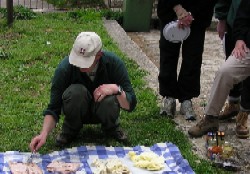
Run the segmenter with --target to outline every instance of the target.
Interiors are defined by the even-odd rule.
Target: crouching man
[[[120,141],[126,141],[127,136],[121,128],[119,122],[120,108],[129,111],[133,111],[137,103],[136,97],[129,78],[127,70],[122,60],[111,52],[103,51],[101,38],[94,32],[81,32],[77,37],[69,56],[65,57],[56,68],[52,82],[50,98],[50,102],[47,108],[44,112],[44,120],[42,129],[39,135],[35,136],[31,141],[30,146],[31,151],[36,151],[43,145],[44,145],[49,134],[55,127],[60,117],[62,111],[65,116],[61,132],[56,139],[56,146],[64,146],[72,142],[76,137],[83,126],[83,124],[100,124],[103,131],[106,135]]]

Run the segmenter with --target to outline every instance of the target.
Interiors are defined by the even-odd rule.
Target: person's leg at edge
[[[63,112],[65,116],[63,124],[61,133],[57,136],[56,141],[56,145],[58,146],[62,146],[72,142],[72,140],[76,137],[83,125],[83,123],[85,118],[88,114],[92,99],[91,95],[87,89],[86,88],[86,87],[80,84],[73,84],[68,87],[63,94],[62,98],[63,100]]]
[[[220,114],[219,117],[220,120],[225,120],[230,119],[237,115],[240,109],[240,98],[242,86],[242,82],[239,83],[234,85],[232,89],[230,91],[226,102],[223,109]],[[231,25],[227,25],[227,32],[224,37],[224,42],[226,61],[231,54],[234,47],[235,42],[234,41],[232,38],[232,30],[230,26]]]
[[[204,48],[205,32],[205,28],[197,27],[191,27],[191,32],[189,37],[183,42],[182,49],[182,58],[183,58],[180,71],[178,80],[179,96],[179,100],[181,104],[180,111],[180,113],[184,115],[187,120],[194,120],[196,119],[196,115],[193,108],[192,102],[192,98],[197,97],[200,95],[200,78],[201,72],[202,56]]]
[[[250,77],[249,77],[243,81],[243,87],[241,93],[241,103],[240,110],[236,117],[236,130],[235,128],[236,136],[239,138],[248,138],[249,136],[249,129],[247,124],[248,116],[250,112]]]
[[[232,89],[233,85],[238,83],[242,81],[247,78],[250,74],[250,59],[245,59],[241,61],[237,60],[236,61],[236,57],[230,56],[227,61],[223,64],[217,73],[212,87],[211,89],[210,96],[205,112],[206,114],[204,118],[194,126],[189,129],[188,132],[191,136],[195,137],[199,137],[205,134],[210,131],[214,131],[218,130],[219,126],[218,121],[218,117],[221,109],[229,93],[230,89]],[[250,58],[250,53],[246,56]]]

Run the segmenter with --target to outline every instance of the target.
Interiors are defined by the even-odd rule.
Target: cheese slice
[[[118,159],[109,159],[105,160],[95,159],[91,164],[91,166],[96,167],[96,171],[95,169],[94,174],[131,174],[131,173],[128,167],[122,163],[122,161]]]
[[[139,155],[137,155],[134,151],[130,151],[128,154],[129,157],[133,163],[135,167],[143,168],[148,170],[151,171],[157,171],[162,170],[165,166],[165,159],[161,156],[159,156],[153,152],[143,152]]]

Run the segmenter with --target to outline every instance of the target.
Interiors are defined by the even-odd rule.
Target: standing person
[[[232,1],[224,0],[219,0],[217,4],[215,6],[215,17],[219,19],[218,25],[217,26],[217,30],[220,38],[225,39],[224,45],[225,49],[226,59],[230,56],[234,48],[235,42],[232,36],[232,29],[233,25],[239,5],[240,5],[241,0],[230,0]],[[247,79],[242,82],[239,83],[234,85],[233,89],[230,90],[228,97],[228,101],[225,105],[224,109],[223,110],[220,114],[219,119],[230,119],[235,116],[236,116],[236,120],[241,120],[241,118],[243,118],[247,117],[249,113],[248,112],[250,109],[250,78],[248,77]],[[249,131],[246,127],[236,126],[236,134],[239,138],[243,138],[248,135]]]
[[[51,93],[50,98],[50,102],[47,108],[44,112],[44,123],[40,134],[36,136],[31,140],[30,147],[31,151],[37,151],[46,141],[49,134],[55,127],[61,115],[61,109],[65,116],[61,133],[56,137],[56,146],[63,146],[71,143],[78,134],[83,125],[89,123],[94,124],[101,123],[102,129],[106,135],[112,137],[119,141],[125,141],[127,136],[120,127],[119,119],[120,109],[121,108],[128,111],[133,111],[137,103],[135,94],[133,89],[125,66],[121,59],[112,53],[102,50],[102,42],[100,37],[94,32],[82,32],[77,36],[70,54],[61,61],[56,70],[52,82]]]
[[[202,60],[202,56],[204,48],[205,33],[206,29],[210,26],[214,7],[216,0],[159,0],[158,3],[157,12],[161,25],[161,34],[159,43],[160,47],[160,70],[158,80],[159,78],[159,92],[162,97],[162,105],[160,113],[169,117],[173,118],[176,111],[176,99],[178,99],[181,104],[180,112],[184,115],[187,120],[196,120],[196,115],[193,109],[192,103],[192,99],[199,96],[200,92],[200,77]],[[179,27],[191,27],[191,32],[188,38],[181,43],[172,43],[165,39],[163,35],[163,27],[170,22],[178,20]],[[182,48],[182,63],[178,78],[177,76],[177,68],[179,57],[181,46]]]
[[[246,79],[250,74],[250,18],[250,0],[241,0],[240,4],[233,27],[233,38],[235,39],[236,43],[231,55],[221,67],[217,73],[211,90],[210,96],[205,112],[206,114],[204,118],[194,126],[189,129],[188,132],[191,136],[195,137],[199,137],[205,134],[210,131],[215,131],[219,129],[218,117],[221,109],[230,91],[233,87],[233,85],[238,83]],[[236,135],[240,138],[249,138],[249,130],[247,125],[248,115],[250,113],[250,109],[244,111],[248,114],[246,114],[236,118]],[[248,98],[250,95],[248,92]],[[247,104],[250,105],[250,103]]]

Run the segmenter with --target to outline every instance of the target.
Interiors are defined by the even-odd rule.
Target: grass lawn
[[[138,145],[151,146],[156,143],[165,142],[171,142],[178,146],[184,158],[186,158],[195,172],[200,174],[209,173],[225,173],[221,170],[213,167],[210,162],[200,159],[191,152],[192,147],[187,137],[180,131],[175,128],[175,124],[172,120],[160,117],[157,103],[157,99],[152,90],[146,87],[144,77],[146,72],[139,68],[137,64],[119,50],[107,33],[103,25],[100,13],[89,10],[81,13],[60,13],[38,14],[30,20],[16,20],[12,28],[7,28],[5,19],[0,19],[0,82],[1,86],[0,91],[0,152],[11,151],[15,150],[24,152],[29,150],[28,145],[32,137],[40,132],[43,121],[42,111],[46,108],[49,101],[50,88],[50,84],[55,68],[63,57],[69,54],[76,36],[82,31],[94,31],[100,35],[103,41],[104,49],[114,52],[124,60],[128,69],[133,86],[137,95],[138,103],[135,111],[131,113],[121,112],[121,125],[127,132],[130,138],[130,143],[125,146],[135,146]],[[71,146],[77,146],[95,144],[109,146],[124,146],[124,145],[112,140],[104,140],[98,125],[86,125],[83,129],[78,138]],[[52,152],[59,149],[54,146],[54,140],[56,135],[60,130],[63,118],[57,127],[49,137],[46,144],[40,149],[39,153],[43,154]]]

